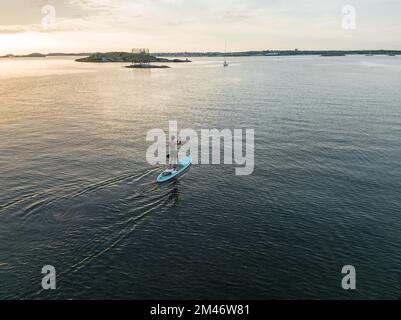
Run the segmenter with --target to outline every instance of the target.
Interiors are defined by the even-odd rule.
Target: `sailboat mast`
[[[227,42],[225,42],[224,58],[224,61],[223,66],[226,67],[228,66],[227,59],[226,60],[227,48]]]
[[[224,61],[226,61],[226,55],[227,51],[226,53],[227,49],[227,41],[225,41],[225,45],[224,56]]]

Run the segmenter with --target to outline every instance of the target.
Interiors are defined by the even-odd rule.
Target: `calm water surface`
[[[259,299],[282,298],[401,298],[401,57],[348,57],[232,58],[230,68],[223,68],[220,59],[205,58],[164,70],[128,70],[117,64],[79,64],[68,58],[0,60],[0,299],[23,298],[84,299],[105,298],[118,299],[245,298]],[[233,166],[208,165],[195,166],[177,183],[158,186],[154,182],[162,167],[151,167],[145,160],[147,130],[155,128],[167,129],[169,120],[177,120],[181,128],[255,128],[255,174],[245,177],[235,176]],[[357,292],[347,292],[341,289],[341,267],[352,263],[357,269]],[[41,292],[41,268],[48,263],[57,268],[57,291]]]

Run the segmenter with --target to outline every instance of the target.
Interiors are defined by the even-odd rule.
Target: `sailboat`
[[[229,65],[226,59],[226,52],[227,46],[225,43],[224,61],[223,66],[224,67],[228,67]]]

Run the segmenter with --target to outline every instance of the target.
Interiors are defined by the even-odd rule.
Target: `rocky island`
[[[122,63],[126,62],[130,62],[134,64],[151,63],[157,62],[172,63],[180,63],[191,62],[190,60],[158,58],[158,57],[152,55],[136,53],[120,52],[110,52],[106,53],[97,53],[93,54],[88,57],[76,59],[77,62],[90,62],[97,63],[118,62]]]
[[[126,68],[141,69],[151,69],[155,68],[157,69],[170,68],[169,66],[163,65],[156,65],[145,63],[141,63],[137,64],[132,64],[128,66],[124,67]]]

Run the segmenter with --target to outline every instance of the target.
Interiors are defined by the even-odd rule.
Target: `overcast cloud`
[[[12,52],[19,53],[57,51],[89,51],[128,50],[133,47],[148,47],[153,51],[198,51],[223,50],[226,40],[231,51],[261,49],[401,49],[401,0],[356,0],[352,1],[328,0],[221,0],[41,0],[0,0],[0,55]],[[342,8],[346,5],[353,5],[356,10],[357,26],[356,30],[343,30],[342,25]],[[45,30],[41,23],[43,18],[42,9],[46,5],[52,5],[56,10],[56,29]]]

